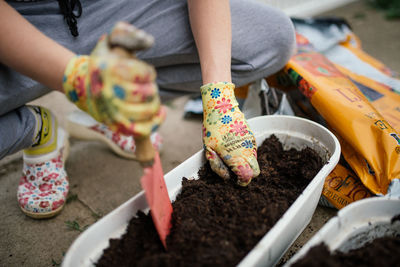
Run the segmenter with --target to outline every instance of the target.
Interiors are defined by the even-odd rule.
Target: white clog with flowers
[[[107,126],[98,122],[88,114],[79,110],[77,110],[67,115],[68,131],[72,137],[79,139],[100,141],[106,144],[113,152],[122,157],[129,159],[136,159],[135,151],[136,149],[135,142],[133,137],[114,132]],[[153,132],[150,136],[151,141],[155,149],[159,151],[161,150],[163,140],[161,136],[158,132]]]
[[[20,180],[17,192],[17,196],[20,207],[25,214],[33,218],[39,219],[52,217],[58,214],[62,209],[65,204],[69,189],[69,184],[67,174],[64,168],[64,163],[68,153],[68,133],[58,126],[57,130],[57,146],[54,151],[41,155],[30,155],[24,152],[23,159],[23,175]]]

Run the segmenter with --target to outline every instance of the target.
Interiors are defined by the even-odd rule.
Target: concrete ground
[[[104,144],[92,141],[82,141],[71,138],[71,149],[70,156],[66,164],[71,187],[68,201],[62,213],[53,219],[45,220],[33,220],[26,216],[20,211],[16,198],[16,191],[21,172],[22,163],[21,152],[0,160],[0,215],[0,266],[57,266],[61,263],[64,254],[74,240],[85,228],[129,199],[141,190],[139,179],[142,171],[138,163],[118,157],[109,150]],[[360,37],[365,51],[396,71],[400,73],[400,21],[389,21],[385,20],[382,13],[370,8],[362,1],[358,1],[322,14],[336,16],[345,17],[353,27],[354,32]],[[161,158],[165,174],[173,168],[202,148],[201,131],[201,120],[183,120],[183,106],[189,97],[182,97],[168,104],[168,118],[161,128],[165,143]],[[299,237],[285,256],[286,259],[292,255],[335,214],[335,210],[322,207],[318,207],[309,225]],[[61,125],[65,124],[65,115],[76,108],[66,100],[60,93],[52,93],[34,102],[51,108],[56,114],[60,121]]]

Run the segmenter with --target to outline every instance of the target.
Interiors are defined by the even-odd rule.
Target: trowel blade
[[[156,151],[153,165],[149,167],[144,168],[144,174],[141,180],[141,185],[145,192],[146,198],[149,205],[152,218],[155,226],[159,235],[161,241],[166,249],[166,238],[169,232],[171,225],[171,217],[173,208],[170,200],[165,182],[162,168],[158,152]]]

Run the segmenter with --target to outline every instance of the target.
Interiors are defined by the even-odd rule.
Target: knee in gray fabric
[[[232,62],[232,74],[234,79],[238,80],[239,84],[248,81],[254,80],[271,75],[282,69],[289,60],[294,54],[296,49],[295,33],[293,24],[288,16],[281,11],[262,4],[257,10],[253,10],[255,13],[253,22],[245,21],[238,19],[237,26],[241,33],[234,40],[232,52],[233,59]],[[237,58],[237,64],[234,62]],[[246,25],[241,23],[246,22]],[[235,33],[232,34],[235,38]]]
[[[260,61],[260,65],[252,66],[255,67],[255,72],[265,71],[265,75],[268,76],[278,71],[284,67],[289,60],[294,54],[296,50],[296,46],[295,35],[294,27],[289,17],[282,13],[277,13],[275,19],[276,26],[276,30],[267,29],[266,28],[264,32],[260,32],[258,42],[261,44],[267,44],[260,47],[260,58],[264,58],[266,60],[264,62]]]
[[[289,17],[285,16],[282,20],[282,24],[280,26],[281,30],[275,33],[275,42],[274,44],[277,50],[276,54],[277,56],[276,62],[277,66],[277,71],[284,67],[291,57],[295,54],[296,50],[296,40],[294,27],[292,22]]]

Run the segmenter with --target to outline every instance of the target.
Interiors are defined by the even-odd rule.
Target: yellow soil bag
[[[373,194],[364,186],[360,180],[354,173],[343,166],[338,164],[335,168],[326,179],[324,185],[323,189],[322,194],[328,201],[332,205],[337,208],[340,209],[353,202],[364,198],[371,197]]]
[[[400,103],[399,96],[386,86],[354,73],[341,66],[335,65],[322,54],[314,51],[306,38],[297,35],[298,53],[289,61],[284,70],[291,78],[304,95],[308,97],[311,103],[326,121],[329,126],[339,138],[342,148],[342,153],[345,159],[365,186],[373,193],[379,195],[385,195],[392,180],[400,178],[400,136],[398,131],[394,128],[399,126]],[[374,92],[381,96],[377,99],[368,99],[359,89],[363,83],[366,88],[374,87]]]

